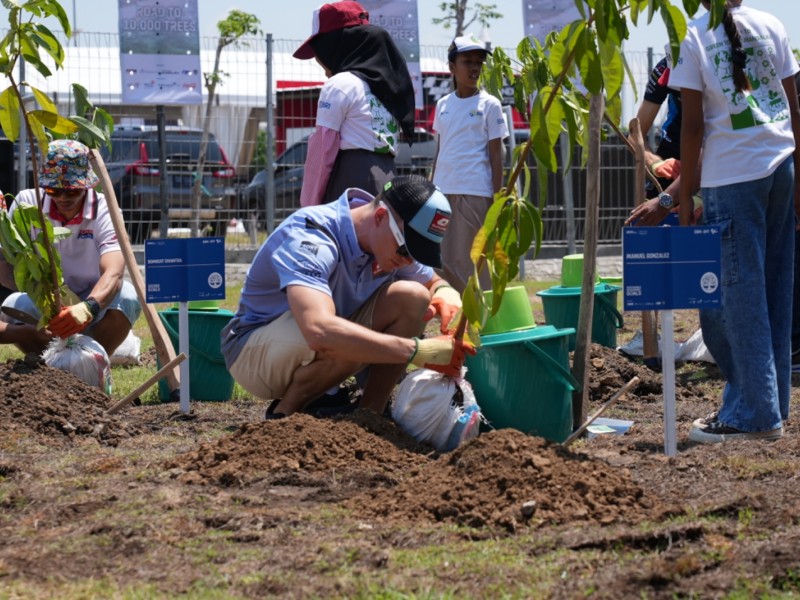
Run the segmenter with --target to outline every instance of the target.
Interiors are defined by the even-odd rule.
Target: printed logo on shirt
[[[437,210],[428,228],[428,232],[438,236],[443,237],[448,226],[451,218],[450,214],[440,210]]]
[[[723,45],[719,50],[709,55],[717,78],[726,97],[733,130],[738,130],[786,121],[790,118],[788,102],[775,66],[773,62],[776,58],[776,51],[773,46],[763,43],[759,46],[743,49],[748,56],[746,74],[751,84],[751,88],[743,93],[738,91],[733,81],[733,64],[732,57],[727,45]]]
[[[316,256],[318,253],[319,248],[317,244],[309,241],[302,241],[300,245],[300,251]]]
[[[478,117],[483,117],[483,111],[479,110],[472,110],[469,112],[469,116],[471,117],[480,116]]]
[[[307,262],[303,262],[299,264],[298,273],[307,276],[318,279],[322,277],[322,272],[317,266],[312,263]]]
[[[496,120],[496,124],[500,125],[504,123],[504,119],[503,118],[499,118]]]
[[[83,229],[85,230],[80,230],[77,236],[78,239],[93,239],[94,237],[93,230],[89,229]]]
[[[319,104],[319,108],[322,109],[330,109],[331,107],[331,103],[326,101],[320,101]]]

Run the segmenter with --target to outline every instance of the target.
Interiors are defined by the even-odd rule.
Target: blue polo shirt
[[[415,262],[389,273],[376,270],[374,256],[363,251],[358,244],[350,209],[373,201],[373,196],[362,190],[350,187],[337,201],[328,204],[300,209],[282,222],[259,249],[247,273],[237,313],[222,332],[221,349],[229,368],[234,363],[249,337],[257,328],[268,324],[290,309],[285,289],[291,285],[303,285],[320,291],[332,297],[337,316],[348,318],[377,290],[388,281],[411,280],[425,284],[434,277],[433,269]]]

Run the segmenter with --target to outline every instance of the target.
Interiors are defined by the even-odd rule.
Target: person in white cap
[[[361,189],[349,189],[334,203],[300,209],[283,222],[261,247],[248,270],[236,315],[222,331],[222,352],[233,379],[256,397],[272,401],[265,418],[280,418],[305,409],[330,388],[369,366],[359,407],[383,413],[391,392],[409,363],[458,377],[466,354],[475,352],[469,343],[453,338],[454,318],[461,306],[460,296],[431,268],[440,266],[440,244],[450,220],[450,207],[444,195],[422,176],[414,175],[395,177],[376,198]],[[420,340],[427,319],[440,318],[442,335]]]
[[[97,341],[110,356],[125,339],[141,311],[134,287],[123,279],[125,264],[104,196],[94,190],[98,180],[88,160],[88,148],[76,140],[57,140],[51,142],[39,173],[44,212],[54,226],[65,227],[71,231],[71,236],[54,243],[60,255],[65,284],[77,296],[78,301],[63,307],[60,313],[51,319],[46,329],[38,330],[36,326],[20,322],[4,313],[0,314],[0,343],[15,343],[22,351],[41,353],[54,335],[63,338],[82,332]],[[4,299],[3,304],[38,319],[41,313],[27,294],[16,292]],[[0,283],[9,288],[16,290],[12,269],[0,254]],[[35,189],[20,191],[11,208],[12,215],[17,205],[37,205]]]
[[[315,132],[310,136],[301,193],[301,206],[309,206],[336,200],[346,188],[357,187],[375,195],[396,175],[394,161],[401,130],[411,140],[414,132],[415,106],[413,84],[405,61],[388,32],[378,26],[369,24],[369,14],[357,1],[342,1],[322,5],[313,15],[312,34],[293,54],[298,59],[315,59],[323,68],[329,79],[321,89],[317,110]]]
[[[474,271],[470,251],[474,237],[481,227],[493,200],[493,196],[503,186],[503,139],[508,136],[508,128],[504,118],[500,101],[478,87],[482,67],[490,51],[475,36],[467,35],[453,39],[448,52],[449,69],[453,76],[455,90],[437,101],[433,127],[438,135],[437,153],[434,162],[432,181],[445,193],[452,207],[453,219],[442,245],[443,275],[459,292],[463,292],[469,277]],[[487,268],[479,274],[482,289],[490,289],[491,282]]]

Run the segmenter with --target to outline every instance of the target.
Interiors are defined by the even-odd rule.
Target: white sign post
[[[718,307],[721,303],[720,275],[721,251],[721,230],[715,226],[679,227],[623,227],[623,277],[625,310],[658,310],[662,316],[662,365],[664,412],[664,451],[667,456],[677,455],[676,431],[675,358],[673,309],[697,309]]]

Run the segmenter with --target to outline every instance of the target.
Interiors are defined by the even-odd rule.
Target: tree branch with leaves
[[[38,19],[55,18],[68,39],[71,35],[71,27],[64,8],[55,0],[2,0],[3,6],[9,10],[9,31],[0,41],[0,71],[11,84],[0,93],[0,126],[9,140],[16,141],[24,131],[30,147],[37,206],[30,210],[16,209],[13,222],[4,210],[0,212],[0,241],[5,259],[14,267],[15,283],[20,291],[28,292],[42,313],[41,325],[48,322],[61,308],[62,294],[70,293],[63,284],[59,255],[51,244],[65,234],[58,228],[54,229],[43,211],[43,199],[39,185],[39,162],[36,147],[42,156],[46,154],[49,142],[55,137],[75,136],[94,147],[109,140],[114,121],[106,112],[91,106],[85,89],[78,85],[72,85],[78,115],[68,118],[59,115],[55,104],[45,92],[15,79],[18,64],[21,59],[45,77],[53,75],[48,61],[57,69],[62,68],[65,57],[64,48],[52,31]],[[25,86],[31,90],[36,107],[29,110],[23,92]]]
[[[231,10],[227,17],[217,23],[219,34],[216,50],[213,70],[209,73],[204,73],[205,85],[208,95],[198,158],[192,190],[192,201],[191,205],[192,215],[190,226],[191,235],[195,237],[199,234],[200,214],[200,209],[203,192],[203,176],[210,133],[210,123],[217,86],[222,84],[226,74],[220,70],[220,63],[223,50],[230,45],[235,46],[245,44],[242,38],[260,34],[260,21],[256,16],[239,10]]]

